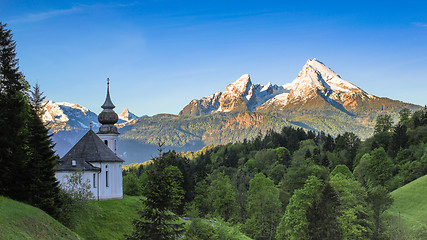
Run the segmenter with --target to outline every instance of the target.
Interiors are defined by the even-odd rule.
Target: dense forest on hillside
[[[285,127],[279,132],[269,131],[264,135],[260,133],[256,138],[232,144],[206,147],[198,152],[190,152],[178,154],[174,152],[163,153],[150,164],[128,168],[124,172],[124,189],[126,194],[137,195],[150,193],[150,179],[156,168],[156,161],[163,162],[163,166],[172,166],[179,174],[177,188],[179,197],[171,211],[181,216],[186,216],[192,219],[215,219],[231,224],[250,237],[256,239],[389,239],[392,232],[394,239],[406,239],[402,231],[395,231],[400,227],[384,218],[383,214],[393,202],[390,192],[411,181],[427,174],[427,108],[412,113],[406,109],[400,111],[398,121],[394,124],[390,115],[382,115],[377,118],[374,135],[363,142],[356,134],[348,132],[334,138],[321,132],[305,131],[300,128]],[[189,239],[210,239],[213,229],[205,229],[198,232],[186,233]]]

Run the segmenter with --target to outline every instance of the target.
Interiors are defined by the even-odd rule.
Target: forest
[[[394,124],[390,115],[380,115],[377,119],[374,135],[363,142],[357,135],[349,132],[333,137],[322,132],[306,131],[300,128],[284,127],[281,132],[268,131],[265,135],[259,134],[255,139],[224,145],[208,146],[197,152],[178,153],[171,151],[164,153],[159,143],[159,156],[154,158],[152,164],[134,165],[124,170],[124,193],[130,195],[143,195],[147,198],[143,201],[145,205],[152,203],[149,212],[146,207],[141,215],[134,233],[128,239],[138,239],[136,233],[146,232],[150,228],[150,233],[161,231],[167,236],[175,237],[185,235],[187,239],[220,239],[214,229],[203,223],[214,220],[233,227],[252,239],[392,239],[409,239],[403,234],[396,234],[399,227],[383,214],[393,202],[390,192],[422,176],[427,174],[427,108],[412,113],[407,109],[400,111],[399,121]],[[164,213],[166,227],[150,224],[160,216],[153,216],[153,208]],[[190,219],[191,224],[185,228],[176,222],[178,216]],[[414,239],[421,236],[410,236]]]

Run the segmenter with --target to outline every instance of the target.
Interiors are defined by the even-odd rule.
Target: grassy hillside
[[[138,217],[138,211],[141,205],[140,197],[124,196],[124,199],[89,202],[94,208],[94,213],[89,217],[81,219],[79,225],[73,230],[83,239],[123,239],[123,235],[132,233],[133,229],[132,221]]]
[[[77,235],[57,221],[41,210],[26,204],[19,202],[0,196],[0,239],[80,239]]]
[[[393,220],[405,230],[412,232],[413,236],[415,236],[420,239],[427,239],[427,175],[426,175],[396,190],[391,193],[394,199],[394,202],[392,206],[388,211],[388,214],[394,216]],[[398,217],[400,212],[400,223]]]

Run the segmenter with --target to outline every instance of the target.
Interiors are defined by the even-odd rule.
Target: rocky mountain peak
[[[322,109],[329,108],[348,113],[347,109],[354,109],[361,105],[368,104],[368,102],[378,97],[368,94],[353,84],[344,80],[337,74],[323,63],[315,58],[308,59],[297,76],[293,81],[282,86],[273,85],[270,82],[264,86],[260,84],[253,84],[249,74],[245,74],[232,83],[227,86],[224,92],[215,94],[198,100],[194,100],[184,108],[180,115],[203,115],[218,112],[230,112],[253,111],[257,110],[264,111],[283,111],[287,109],[303,108]]]
[[[235,95],[239,95],[241,96],[247,94],[250,90],[251,87],[253,87],[253,85],[251,81],[250,76],[249,74],[244,74],[238,79],[234,82],[228,85],[225,90],[224,93],[224,94],[228,95],[230,94]]]
[[[323,63],[315,58],[308,60],[293,82],[285,87],[291,90],[289,97],[290,102],[294,102],[312,97],[320,93],[324,95],[329,95],[336,98],[343,94],[348,95],[360,94],[368,96],[365,92],[350,82],[344,80],[337,74]]]
[[[42,122],[50,124],[51,131],[54,133],[61,130],[68,129],[66,130],[77,129],[89,129],[92,123],[92,127],[98,127],[99,125],[97,114],[92,112],[85,107],[76,104],[65,102],[60,102],[46,101],[44,108],[45,112],[42,117]]]
[[[118,115],[119,119],[123,120],[124,121],[131,121],[129,120],[140,118],[134,114],[131,112],[130,112],[128,108],[125,108],[123,112]]]

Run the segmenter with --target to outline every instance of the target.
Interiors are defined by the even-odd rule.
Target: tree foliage
[[[315,177],[310,176],[302,189],[296,190],[289,203],[287,207],[284,215],[278,226],[276,238],[279,239],[289,239],[293,240],[302,239],[313,239],[309,234],[309,226],[310,224],[307,218],[307,214],[321,198],[322,193],[324,185],[322,181]]]
[[[260,172],[250,180],[249,185],[247,210],[249,217],[246,221],[245,226],[246,232],[255,239],[271,239],[275,236],[276,229],[280,216],[281,203],[279,199],[279,190],[274,185],[273,181]]]
[[[385,114],[384,115],[380,115],[377,117],[376,124],[374,129],[374,133],[387,132],[391,130],[393,125],[393,123],[391,115]]]
[[[42,94],[45,94],[42,92],[38,83],[36,83],[30,91],[31,94],[29,96],[29,101],[34,110],[39,118],[41,118],[45,112],[44,108],[46,104],[47,103],[44,103],[46,97]]]
[[[372,215],[371,211],[367,202],[368,197],[367,196],[366,189],[350,175],[344,169],[345,174],[335,171],[335,174],[331,174],[331,178],[330,183],[337,193],[339,197],[339,205],[338,209],[339,213],[338,219],[340,223],[340,227],[342,231],[343,239],[353,240],[371,239],[373,230]]]
[[[59,189],[54,170],[57,158],[53,149],[53,144],[50,138],[48,131],[40,120],[37,110],[39,102],[30,101],[36,97],[41,101],[44,98],[37,85],[37,92],[30,96],[28,94],[29,85],[24,78],[24,76],[19,69],[15,51],[16,45],[12,38],[11,30],[6,29],[6,25],[0,22],[0,123],[2,127],[0,129],[0,166],[0,194],[38,207],[57,218],[59,214],[58,207],[60,206]]]
[[[185,201],[188,211],[186,216],[196,216],[208,219],[219,218],[240,226],[250,236],[257,239],[283,238],[290,239],[380,239],[384,236],[385,228],[383,213],[390,205],[388,192],[427,173],[427,119],[426,109],[404,118],[406,123],[394,126],[387,131],[379,132],[363,142],[355,133],[348,132],[334,138],[325,134],[286,127],[279,133],[272,131],[258,134],[254,139],[236,143],[210,147],[199,154],[191,155],[195,158],[188,163],[190,168],[178,168],[187,170],[191,180],[183,184],[184,189],[188,188],[190,193]],[[281,220],[275,234],[268,236],[269,212],[267,206],[279,205],[277,213]],[[179,166],[180,159],[170,158],[170,165]],[[316,191],[312,189],[316,182],[321,182]],[[145,166],[143,172],[147,171],[151,167]],[[274,195],[267,200],[262,197]],[[215,238],[215,234],[208,236]]]
[[[208,195],[212,205],[215,210],[215,215],[222,218],[226,221],[230,220],[235,216],[236,212],[236,200],[235,191],[231,183],[230,179],[223,171],[217,175],[215,180],[213,180],[208,189],[209,195]]]
[[[140,212],[140,217],[134,221],[135,230],[132,235],[126,236],[129,239],[174,239],[184,232],[183,224],[175,213],[182,202],[184,192],[182,188],[183,177],[181,172],[178,167],[170,165],[167,158],[168,154],[177,154],[168,152],[154,159],[152,168],[146,171],[146,177],[143,189],[143,194],[146,198],[142,200],[143,204],[143,208]]]
[[[95,199],[90,189],[91,188],[90,183],[87,179],[85,180],[81,171],[76,171],[69,176],[67,181],[62,183],[59,196],[61,203],[59,210],[62,211],[58,218],[61,223],[68,227],[72,229],[76,229],[80,224],[79,220],[86,217],[86,218],[91,216],[91,212],[97,211],[98,210],[91,205],[87,201]]]

